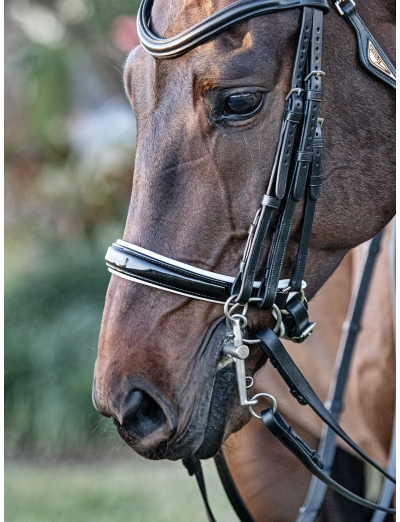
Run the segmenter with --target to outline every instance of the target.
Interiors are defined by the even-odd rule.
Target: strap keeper
[[[295,156],[295,160],[299,162],[310,162],[310,164],[313,160],[313,154],[309,152],[303,151],[296,151]]]
[[[271,207],[276,209],[279,207],[281,200],[278,199],[278,198],[265,194],[267,195],[264,195],[261,203],[264,207],[265,206]]]
[[[309,89],[310,90],[306,90],[306,99],[309,100],[322,102],[323,98],[323,94],[322,91],[313,90]]]
[[[311,175],[310,177],[309,175],[310,185],[310,186],[314,187],[319,186],[322,184],[322,179],[320,175]]]
[[[288,121],[295,123],[299,123],[301,122],[303,117],[303,113],[301,112],[295,112],[287,110],[285,112],[285,120]]]
[[[324,141],[323,138],[314,138],[313,147],[313,149],[317,147],[322,148],[323,146]]]

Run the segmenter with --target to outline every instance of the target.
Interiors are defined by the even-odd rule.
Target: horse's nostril
[[[149,435],[157,429],[166,423],[166,417],[162,409],[152,397],[145,392],[140,390],[136,390],[132,392],[124,410],[121,413],[119,418],[120,424],[123,428],[139,437],[145,437]]]

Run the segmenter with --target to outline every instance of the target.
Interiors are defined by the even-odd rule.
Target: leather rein
[[[236,278],[203,270],[160,255],[120,239],[107,250],[106,263],[111,273],[132,281],[190,297],[224,305],[228,331],[221,353],[221,364],[235,363],[241,405],[249,407],[252,414],[262,420],[271,433],[287,447],[318,480],[314,479],[298,522],[312,522],[318,514],[327,486],[355,502],[376,511],[375,515],[395,512],[390,506],[394,470],[386,471],[360,449],[338,424],[345,384],[356,334],[343,343],[348,347],[342,359],[330,409],[324,406],[291,358],[279,338],[301,343],[312,333],[315,323],[309,321],[307,302],[304,291],[306,284],[303,279],[316,202],[320,193],[323,143],[322,130],[323,119],[318,116],[322,98],[322,55],[323,15],[329,12],[328,0],[238,0],[177,35],[170,38],[162,38],[151,32],[150,23],[153,0],[142,0],[138,13],[138,32],[143,48],[157,59],[174,59],[186,53],[236,23],[250,18],[288,9],[302,8],[302,18],[295,61],[269,184],[249,230],[248,238]],[[328,426],[318,452],[309,448],[279,414],[275,398],[263,392],[248,400],[244,362],[250,352],[248,346],[257,342],[289,386],[290,391],[301,405],[308,404]],[[385,476],[385,501],[374,503],[357,496],[331,479],[329,475],[335,452],[335,436],[340,437],[357,453]],[[335,5],[356,33],[361,63],[376,77],[395,88],[395,69],[359,16],[352,0],[343,5],[343,0],[338,0]],[[246,313],[248,305],[253,303],[263,309],[271,309],[276,321],[275,329],[264,328],[253,340],[243,338],[247,324]],[[294,212],[299,200],[304,200],[300,239],[294,260],[290,279],[280,279],[291,231]],[[240,520],[248,522],[253,519],[241,501],[221,452],[215,460],[227,493]],[[371,243],[370,256],[365,262],[365,278],[359,289],[360,299],[353,309],[354,321],[359,321],[380,240],[380,233]],[[205,502],[209,520],[214,521],[207,499],[200,463],[196,457],[188,457],[183,461],[190,473],[196,476]],[[263,246],[268,235],[272,240],[261,280],[255,281]],[[260,394],[269,399],[273,405],[258,416],[253,409]],[[277,226],[271,226],[277,220]]]

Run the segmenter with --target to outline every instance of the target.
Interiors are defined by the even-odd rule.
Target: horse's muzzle
[[[109,400],[107,406],[102,405],[98,398],[96,387],[96,381],[94,378],[93,387],[93,403],[97,411],[104,416],[111,417],[121,436],[133,449],[142,455],[148,457],[151,453],[153,458],[156,448],[162,449],[175,434],[177,427],[177,421],[176,416],[171,407],[162,400],[157,398],[157,392],[153,393],[148,384],[142,388],[135,387],[125,392],[121,390],[115,398]],[[161,456],[155,458],[164,458]]]

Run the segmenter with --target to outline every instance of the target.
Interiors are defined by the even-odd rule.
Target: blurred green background
[[[138,42],[134,19],[139,2],[123,0],[5,0],[5,387],[5,510],[7,522],[90,520],[115,522],[120,520],[149,521],[207,520],[193,479],[189,479],[180,463],[147,462],[125,447],[108,419],[102,419],[91,406],[91,386],[100,322],[109,276],[103,260],[107,246],[122,234],[129,201],[135,150],[135,119],[123,91],[122,73],[125,56]],[[219,520],[233,520],[211,463],[205,463],[212,497]]]

